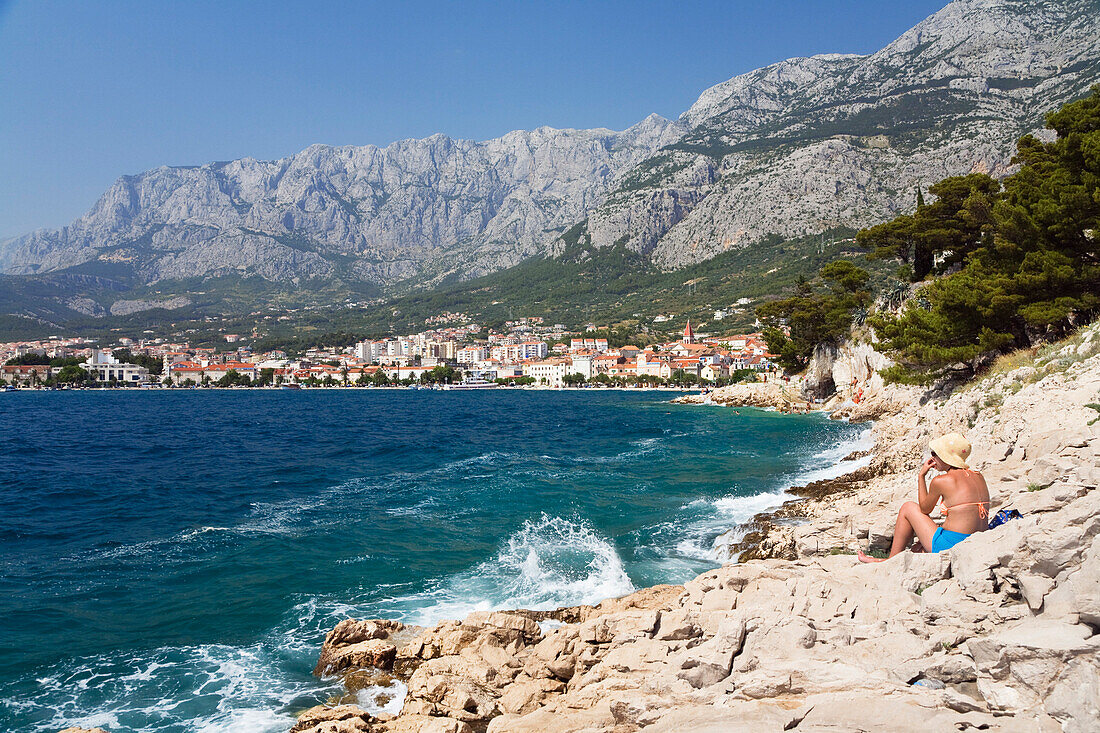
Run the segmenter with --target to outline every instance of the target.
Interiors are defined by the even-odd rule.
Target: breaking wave
[[[870,449],[874,445],[871,428],[864,428],[854,437],[809,453],[801,462],[800,469],[795,473],[779,476],[772,489],[749,495],[735,493],[727,494],[714,499],[697,499],[684,506],[680,512],[684,520],[677,528],[680,537],[671,541],[670,557],[712,563],[721,561],[720,549],[717,543],[722,534],[748,521],[757,514],[777,506],[792,497],[786,491],[789,487],[837,477],[869,464],[872,458],[868,456],[850,461],[842,460],[852,453]]]
[[[244,647],[213,644],[177,647],[73,659],[39,671],[34,694],[4,699],[4,704],[16,709],[25,719],[34,720],[34,730],[56,730],[73,725],[155,733],[255,731],[260,733],[284,731],[294,722],[290,710],[310,704],[318,693],[318,683],[307,676],[287,677],[278,659],[294,650],[276,645],[260,644]]]
[[[396,610],[402,609],[407,621],[425,625],[449,618],[462,618],[474,611],[507,608],[547,609],[562,606],[596,603],[607,598],[624,595],[635,589],[613,544],[586,523],[543,514],[537,519],[525,521],[521,528],[509,536],[495,557],[468,570],[445,579],[423,593],[392,599]]]

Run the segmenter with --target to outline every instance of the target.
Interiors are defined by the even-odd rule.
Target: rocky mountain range
[[[621,175],[682,134],[682,127],[654,114],[626,131],[541,129],[514,132],[487,142],[458,141],[442,135],[396,142],[384,148],[316,145],[280,161],[235,160],[194,167],[164,167],[118,180],[87,214],[61,230],[41,230],[8,242],[0,254],[0,265],[7,273],[28,274],[70,269],[95,261],[128,267],[144,282],[228,274],[257,275],[274,282],[339,277],[383,283],[441,274],[460,268],[466,276],[506,267],[531,254],[598,204]]]
[[[437,136],[384,146],[314,146],[280,161],[259,161],[249,158],[194,167],[164,167],[119,179],[87,214],[60,230],[41,230],[0,243],[0,273],[25,276],[61,272],[120,278],[133,285],[228,275],[254,276],[291,286],[336,281],[421,286],[501,270],[533,255],[560,254],[572,244],[600,247],[626,245],[668,270],[759,242],[769,233],[789,235],[875,223],[913,206],[916,187],[953,175],[982,170],[998,176],[1009,171],[1014,141],[1022,133],[1042,129],[1043,113],[1085,93],[1100,77],[1100,1],[956,0],[874,55],[825,55],[782,61],[711,87],[675,122],[653,115],[624,131],[540,129],[516,132],[482,143]]]
[[[882,50],[869,56],[829,55],[790,59],[734,78],[705,91],[679,121],[690,132],[636,168],[622,185],[588,218],[587,235],[596,247],[620,242],[649,255],[661,266],[672,268],[711,257],[730,248],[752,244],[768,233],[808,233],[839,225],[860,227],[883,221],[915,206],[915,189],[949,176],[984,171],[1000,178],[1008,172],[1017,137],[1043,128],[1043,114],[1088,91],[1100,78],[1100,3],[1089,0],[1026,2],[1019,0],[958,0],[914,27]]]

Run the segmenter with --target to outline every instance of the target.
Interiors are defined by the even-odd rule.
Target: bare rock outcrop
[[[849,339],[839,344],[825,343],[817,345],[806,369],[802,385],[803,394],[812,399],[827,399],[835,396],[842,400],[853,400],[858,394],[861,401],[865,395],[869,396],[882,392],[886,386],[880,372],[894,363],[890,359],[874,348],[873,344],[854,339]]]
[[[127,315],[153,309],[163,309],[172,310],[186,307],[193,303],[190,298],[180,296],[163,300],[117,300],[111,304],[109,311],[113,315]]]
[[[340,705],[334,706],[318,705],[299,715],[296,724],[291,728],[290,733],[372,733],[372,724],[376,720],[369,713],[354,705]]]
[[[346,619],[331,630],[326,636],[318,662],[314,670],[315,675],[335,674],[348,669],[372,667],[385,670],[392,669],[398,646],[392,641],[409,628],[398,622],[383,619],[371,620]]]
[[[801,394],[801,378],[795,378],[788,382],[773,378],[769,381],[739,383],[715,389],[705,394],[693,394],[680,396],[672,400],[673,403],[684,404],[718,405],[729,407],[741,407],[745,406],[779,410],[785,412],[802,412],[812,409],[813,405]]]

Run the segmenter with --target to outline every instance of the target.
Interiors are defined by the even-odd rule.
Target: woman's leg
[[[889,554],[890,558],[907,549],[912,542],[914,535],[920,540],[921,544],[926,550],[931,551],[932,543],[932,537],[937,527],[934,521],[927,515],[920,511],[919,505],[914,502],[905,502],[899,511],[895,527],[895,532]]]
[[[910,501],[904,503],[899,511],[895,526],[895,530],[889,556],[892,557],[908,548],[915,536],[919,539],[925,551],[931,551],[932,543],[932,537],[937,527],[934,521],[927,515],[921,512],[918,504]],[[873,562],[877,560],[861,552],[857,555],[862,562]]]

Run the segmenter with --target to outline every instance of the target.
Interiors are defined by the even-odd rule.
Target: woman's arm
[[[917,502],[922,513],[928,515],[932,512],[939,500],[940,496],[940,490],[935,479],[932,480],[930,488],[926,482],[926,474],[935,466],[933,458],[928,458],[921,466],[918,472],[917,490],[918,498]]]

